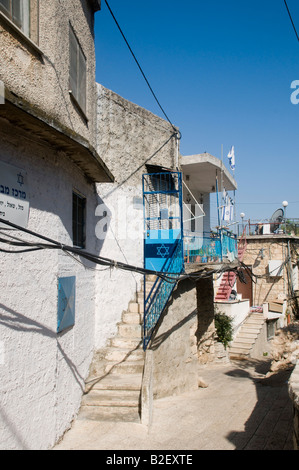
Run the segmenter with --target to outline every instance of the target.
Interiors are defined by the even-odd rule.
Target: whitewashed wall
[[[158,165],[175,170],[176,158],[176,139],[172,136],[173,130],[169,123],[146,110],[128,101],[102,86],[98,84],[98,120],[97,131],[98,153],[112,172],[116,182],[112,185],[100,184],[96,186],[99,196],[99,202],[104,201],[108,209],[108,231],[104,243],[98,240],[99,245],[102,245],[101,255],[116,260],[143,267],[143,219],[142,196],[142,174],[147,172],[145,164]],[[95,344],[98,349],[105,346],[109,338],[115,335],[117,322],[121,319],[122,312],[127,309],[129,301],[133,299],[136,291],[140,286],[141,276],[132,273],[116,270],[109,272],[97,273],[96,306],[96,325]],[[104,223],[100,216],[103,212],[100,206],[98,212],[100,225]]]
[[[69,425],[79,407],[84,383],[92,356],[94,341],[94,311],[95,291],[94,272],[84,268],[68,256],[57,250],[44,250],[23,254],[0,254],[0,377],[0,449],[44,449],[52,446]],[[66,244],[72,244],[72,190],[76,187],[87,199],[87,249],[95,253],[96,243],[94,232],[96,199],[93,188],[87,184],[83,175],[63,153],[53,153],[49,148],[35,143],[32,135],[30,140],[21,134],[16,146],[15,129],[2,122],[0,133],[1,146],[0,161],[19,167],[27,172],[30,195],[29,229]],[[57,277],[76,276],[75,326],[60,334],[56,335],[57,321]],[[27,240],[41,241],[18,231],[8,232]]]

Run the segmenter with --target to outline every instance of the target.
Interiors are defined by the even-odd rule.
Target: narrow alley
[[[268,374],[270,364],[268,360],[249,360],[247,361],[235,361],[224,364],[212,364],[200,367],[199,374],[203,386],[196,391],[177,396],[155,400],[153,421],[149,430],[143,425],[136,423],[99,422],[90,420],[77,419],[54,450],[166,450],[293,450],[292,434],[293,430],[293,415],[292,404],[288,394],[288,380],[293,370],[286,370]]]

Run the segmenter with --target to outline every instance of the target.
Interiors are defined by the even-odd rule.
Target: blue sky
[[[299,219],[299,192],[298,188],[299,172],[299,106],[291,103],[291,83],[299,78],[299,45],[283,0],[215,0],[211,1],[195,0],[152,0],[147,2],[138,0],[107,0],[162,106],[173,124],[179,127],[182,134],[181,153],[187,155],[208,152],[221,159],[221,149],[223,145],[224,163],[228,167],[227,155],[231,146],[235,145],[236,163],[235,177],[238,184],[236,195],[236,214],[245,213],[245,219],[259,220],[270,217],[277,208],[281,207],[283,199],[288,201],[287,216]],[[95,33],[97,69],[96,74],[97,82],[135,103],[164,118],[149,90],[120,33],[104,1],[102,0],[102,10],[96,14]],[[288,5],[299,33],[299,0],[288,0]]]

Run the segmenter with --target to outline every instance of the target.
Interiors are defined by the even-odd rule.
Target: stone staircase
[[[254,345],[259,334],[265,321],[263,314],[255,313],[251,313],[246,319],[240,329],[238,333],[229,350],[229,355],[230,359],[247,359],[249,358]]]
[[[143,288],[136,294],[136,298],[130,302],[127,310],[123,312],[121,321],[117,326],[117,335],[110,339],[108,346],[96,352],[94,356],[81,405],[78,419],[88,419],[92,420],[140,422],[140,398],[144,365],[144,358],[145,354],[142,347],[142,331],[144,296]],[[147,283],[147,291],[151,286],[153,281]]]

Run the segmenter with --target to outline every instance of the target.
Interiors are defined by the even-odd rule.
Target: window
[[[72,220],[73,242],[74,246],[81,248],[85,248],[85,242],[86,208],[86,199],[78,193],[73,192],[72,215]]]
[[[39,0],[0,0],[0,11],[7,17],[28,37],[38,45],[38,16]]]
[[[83,52],[81,47],[73,30],[70,25],[69,41],[70,47],[70,75],[69,82],[70,90],[71,94],[84,113],[86,112],[86,59]]]

